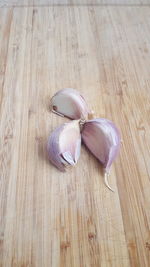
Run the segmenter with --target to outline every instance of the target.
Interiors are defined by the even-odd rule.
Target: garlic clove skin
[[[70,88],[66,88],[61,90],[60,90],[52,97],[51,102],[51,108],[52,112],[58,114],[58,115],[67,117],[71,119],[78,119],[83,118],[81,119],[86,119],[88,118],[88,114],[92,114],[91,113],[85,100],[80,94],[79,92],[74,89]]]
[[[112,164],[115,159],[116,158],[119,151],[120,145],[120,134],[116,126],[110,121],[106,119],[100,118],[96,119],[95,119],[87,121],[84,125],[81,133],[83,142],[92,153],[102,164],[105,169],[105,183],[109,189],[113,191],[113,189],[109,186],[108,181],[109,171]]]
[[[64,172],[66,171],[66,167],[71,165],[72,166],[76,164],[80,156],[81,140],[80,128],[79,124],[79,120],[75,120],[75,121],[67,123],[64,124],[54,130],[54,131],[49,138],[47,147],[49,159],[60,171]]]
[[[71,151],[67,151],[63,153],[62,154],[63,159],[71,165],[75,165],[75,160],[73,160],[73,158],[70,152]]]

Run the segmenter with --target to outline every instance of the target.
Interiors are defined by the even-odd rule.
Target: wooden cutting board
[[[0,1],[0,18],[0,266],[5,267],[15,266],[20,267],[32,266],[41,267],[113,267],[150,267],[150,9],[148,1],[115,1],[95,1],[71,1],[70,5],[60,1]],[[123,141],[120,153],[111,170],[110,183],[115,190],[114,194],[104,187],[102,169],[98,161],[82,146],[80,159],[75,167],[64,173],[59,172],[55,167],[50,164],[47,157],[46,146],[48,137],[56,127],[68,121],[51,113],[49,109],[49,100],[57,90],[70,86],[80,91],[94,111],[97,117],[105,117],[112,120],[120,129]]]

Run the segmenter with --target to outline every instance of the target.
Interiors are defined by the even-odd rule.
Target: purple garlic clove
[[[67,88],[60,90],[52,97],[51,102],[51,108],[52,112],[57,114],[63,116],[67,117],[71,119],[78,119],[82,118],[83,119],[87,119],[92,113],[89,109],[87,104],[85,100],[80,94],[79,92],[74,89],[70,88]]]
[[[63,125],[57,128],[54,131],[49,138],[47,147],[49,159],[58,169],[64,172],[66,169],[66,167],[72,165],[72,166],[76,164],[78,160],[80,155],[81,140],[80,127],[79,122],[80,121],[76,120],[75,121],[63,124]]]
[[[105,169],[105,183],[109,189],[113,191],[113,190],[109,185],[107,180],[108,178],[110,168],[117,155],[119,151],[120,145],[120,135],[118,130],[114,124],[110,121],[106,119],[102,118],[97,118],[99,119],[93,119],[86,122],[85,123],[83,127],[81,135],[82,135],[82,139],[84,143],[87,147],[92,153],[102,164]]]

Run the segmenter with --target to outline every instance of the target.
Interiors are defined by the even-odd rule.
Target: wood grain
[[[146,7],[74,7],[32,7],[0,8],[0,153],[0,266],[4,267],[15,266],[47,266],[58,267],[56,266],[74,267],[83,266],[146,267],[150,266],[150,166],[149,162],[150,154],[150,89],[150,9]],[[46,150],[47,138],[53,129],[67,120],[50,113],[49,108],[49,99],[58,90],[65,87],[72,87],[78,89],[86,98],[98,117],[106,117],[113,120],[121,130],[123,143],[119,157],[112,167],[110,181],[116,192],[112,194],[103,184],[103,177],[100,165],[83,146],[80,159],[76,166],[65,173],[61,173],[48,162]]]
[[[107,5],[112,6],[131,6],[150,5],[150,0],[0,0],[0,7],[20,7],[44,6],[78,6],[89,6],[87,5],[98,6],[96,5],[105,6]]]

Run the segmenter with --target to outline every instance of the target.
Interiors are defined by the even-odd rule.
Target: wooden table
[[[35,0],[31,1],[21,0],[16,1],[2,0],[0,4],[0,175],[0,267],[7,267],[102,267],[141,267],[150,266],[150,10],[150,0],[115,0],[95,0],[61,1]],[[80,159],[77,165],[63,174],[48,162],[46,148],[47,138],[56,127],[69,120],[53,115],[49,110],[49,99],[58,90],[65,87],[73,87],[81,92],[95,111],[97,117],[105,117],[113,120],[120,129],[122,134],[123,144],[119,156],[113,165],[111,171],[110,184],[115,189],[115,193],[110,192],[104,185],[101,167],[97,160],[83,147]]]

